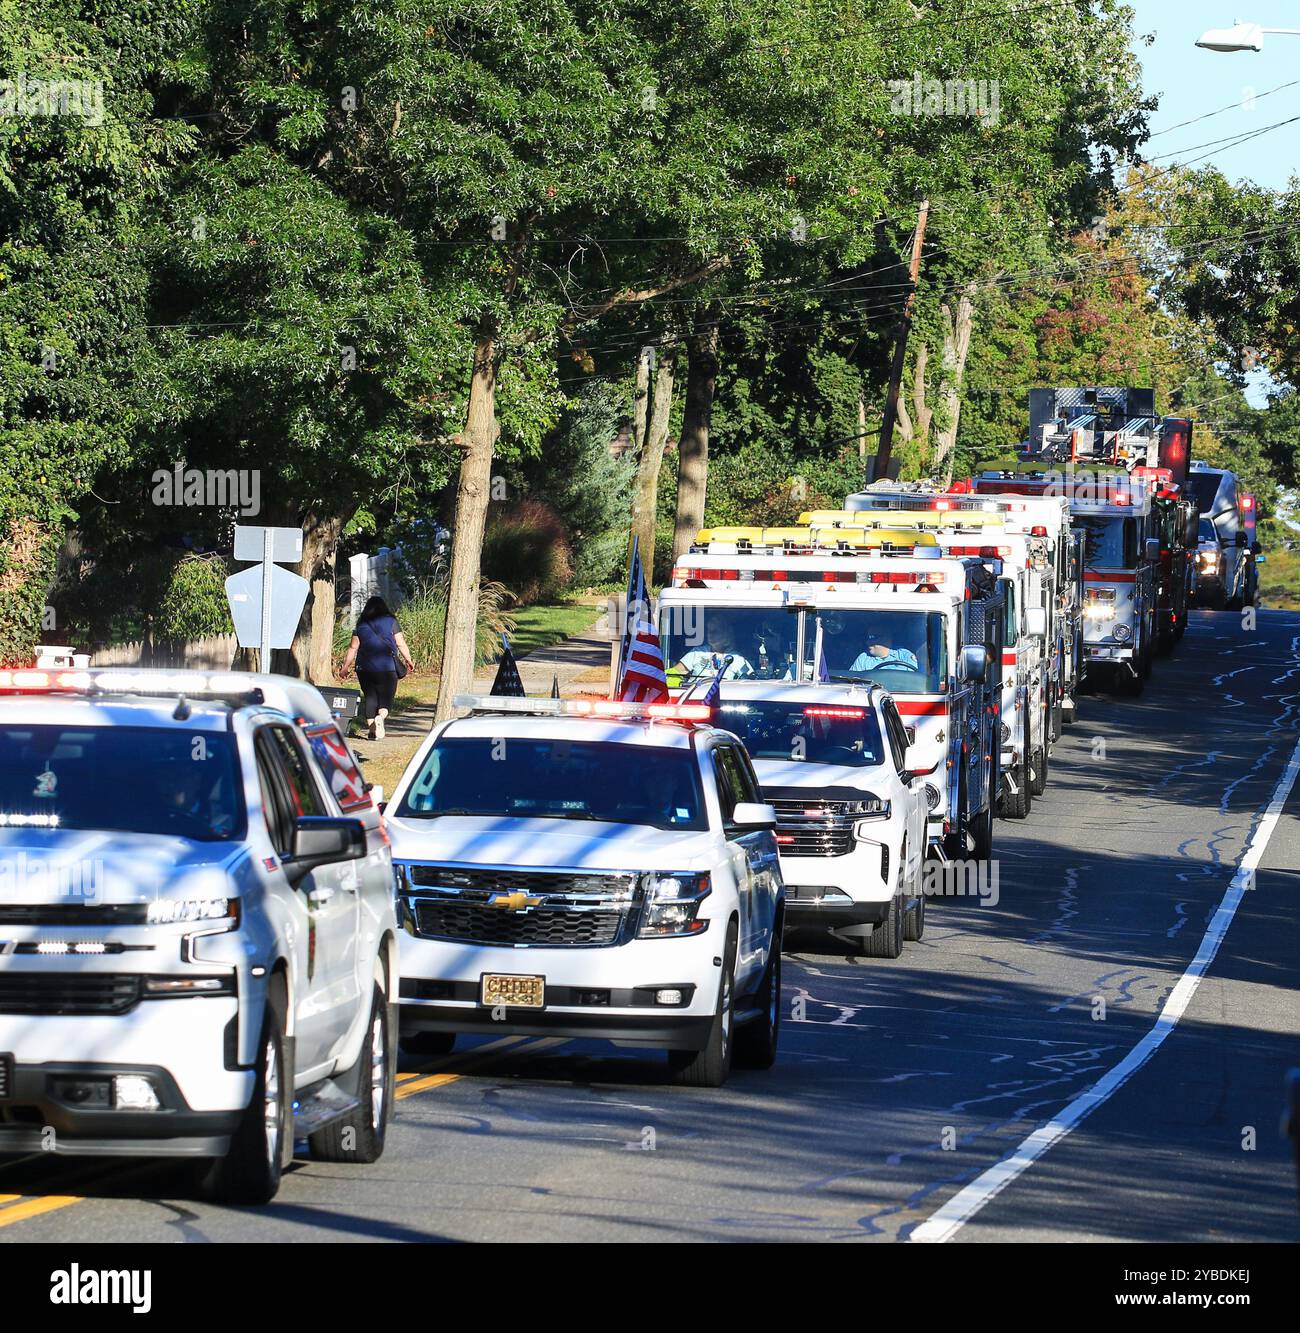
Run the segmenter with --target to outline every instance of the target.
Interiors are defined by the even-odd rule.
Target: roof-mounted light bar
[[[509,713],[542,717],[577,717],[637,721],[707,722],[713,717],[713,707],[704,703],[643,703],[601,699],[573,699],[531,698],[519,696],[467,695],[456,695],[453,701],[456,707],[479,713]]]
[[[0,693],[71,693],[92,696],[110,694],[197,698],[233,698],[260,703],[263,698],[261,689],[250,685],[247,676],[232,672],[212,673],[182,670],[177,671],[118,669],[86,670],[0,669]]]

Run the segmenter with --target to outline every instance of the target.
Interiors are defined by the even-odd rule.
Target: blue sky
[[[1300,36],[1266,35],[1262,52],[1214,53],[1193,45],[1206,28],[1231,26],[1237,19],[1269,26],[1300,28],[1300,4],[1295,0],[1127,0],[1135,12],[1134,34],[1156,33],[1152,46],[1135,45],[1147,94],[1160,94],[1159,108],[1149,118],[1155,136],[1143,149],[1144,156],[1160,165],[1189,160],[1220,146],[1209,141],[1248,132],[1300,114],[1300,84],[1261,97],[1271,89],[1300,79]],[[1300,121],[1207,157],[1202,165],[1214,165],[1231,180],[1249,179],[1268,188],[1284,189],[1293,174],[1300,174]],[[1163,134],[1159,131],[1227,106],[1228,110]]]

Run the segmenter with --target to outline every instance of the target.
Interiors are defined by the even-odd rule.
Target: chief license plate
[[[499,1006],[537,1008],[544,1007],[545,976],[496,974],[484,974],[481,981],[481,1003],[486,1006],[495,1007]]]

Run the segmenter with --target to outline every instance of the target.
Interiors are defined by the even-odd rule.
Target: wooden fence
[[[189,668],[213,671],[229,670],[238,651],[237,637],[231,634],[203,638],[186,642],[165,642],[140,641],[102,648],[92,653],[91,667],[116,667],[120,666],[177,669]]]

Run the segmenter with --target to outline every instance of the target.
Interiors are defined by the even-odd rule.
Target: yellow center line
[[[22,1195],[10,1194],[0,1194],[0,1205],[10,1203],[22,1198]]]
[[[465,1053],[468,1067],[460,1072],[443,1072],[422,1076],[410,1074],[394,1094],[398,1100],[447,1085],[476,1072],[480,1062],[478,1057],[509,1047],[516,1047],[513,1053],[530,1055],[566,1044],[570,1038],[525,1038],[517,1036],[503,1038]]]
[[[79,1196],[47,1196],[31,1199],[22,1203],[12,1204],[0,1210],[0,1228],[83,1201]]]

